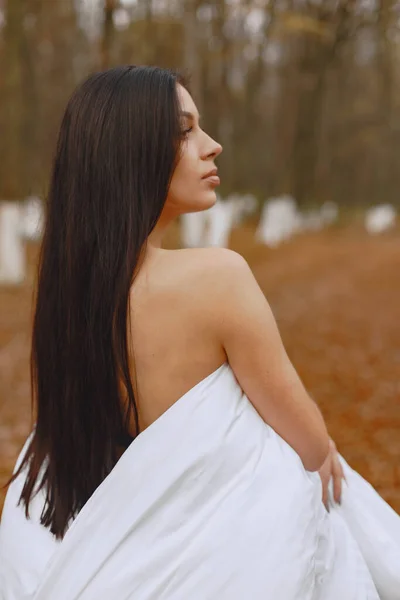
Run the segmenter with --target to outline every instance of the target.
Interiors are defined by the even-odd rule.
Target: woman
[[[166,226],[181,213],[209,209],[216,201],[215,189],[219,182],[215,161],[223,149],[201,129],[198,112],[182,78],[166,70],[144,67],[122,67],[93,75],[76,90],[67,107],[59,136],[50,189],[47,222],[42,247],[32,346],[32,381],[37,410],[36,426],[21,455],[5,504],[0,540],[1,588],[4,599],[139,599],[297,600],[377,599],[381,579],[373,577],[339,507],[328,512],[322,501],[321,471],[326,505],[327,483],[333,474],[337,501],[340,494],[342,468],[318,408],[308,396],[286,354],[268,304],[242,256],[224,249],[162,250],[161,243]],[[388,530],[400,529],[398,516],[361,480],[353,487],[377,504],[373,515],[384,514]],[[358,477],[343,463],[348,480]]]

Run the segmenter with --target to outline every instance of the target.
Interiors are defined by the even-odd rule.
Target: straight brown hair
[[[40,522],[59,539],[63,537],[69,524],[117,462],[117,441],[132,416],[138,433],[138,415],[128,361],[127,319],[129,312],[129,292],[147,239],[159,218],[165,203],[171,179],[177,162],[182,135],[177,84],[185,85],[184,77],[171,71],[154,67],[123,66],[92,75],[76,89],[67,106],[60,129],[52,172],[45,229],[40,255],[32,340],[31,363],[32,398],[37,412],[36,425],[22,463],[10,481],[27,472],[20,500],[29,518],[29,503],[37,490],[45,489],[46,501]],[[128,414],[122,415],[121,381],[128,400]]]

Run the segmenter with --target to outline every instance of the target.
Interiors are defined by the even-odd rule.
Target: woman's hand
[[[321,479],[323,495],[322,498],[324,504],[329,512],[328,495],[328,489],[331,478],[333,479],[333,493],[335,502],[340,504],[341,500],[342,486],[342,479],[345,479],[344,472],[339,460],[336,445],[334,441],[330,438],[329,445],[329,453],[325,461],[322,466],[318,471]]]

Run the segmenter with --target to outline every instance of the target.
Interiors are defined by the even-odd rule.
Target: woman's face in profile
[[[181,155],[173,176],[165,206],[168,210],[177,215],[187,212],[193,212],[205,210],[214,205],[216,201],[216,188],[219,184],[219,179],[216,173],[215,159],[222,152],[222,147],[203,131],[199,123],[199,115],[193,100],[187,90],[178,84],[178,93],[181,109],[181,126],[184,133],[181,150]]]

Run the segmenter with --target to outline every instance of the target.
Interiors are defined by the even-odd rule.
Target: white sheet
[[[68,531],[62,543],[57,543],[38,523],[44,496],[36,496],[32,522],[27,522],[15,504],[21,482],[15,482],[8,494],[0,530],[0,580],[3,600],[128,600],[378,600],[400,600],[400,518],[376,493],[372,488],[343,461],[349,485],[343,494],[342,507],[333,508],[328,515],[321,501],[321,485],[318,474],[305,471],[298,456],[259,416],[240,388],[229,365],[225,364],[193,388],[136,439],[87,503]]]

